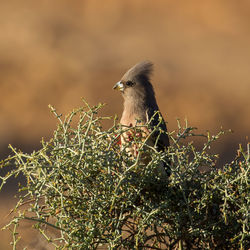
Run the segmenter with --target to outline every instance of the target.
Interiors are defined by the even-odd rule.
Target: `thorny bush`
[[[169,134],[171,145],[166,152],[157,152],[154,147],[149,147],[142,138],[135,136],[133,141],[137,142],[139,153],[135,158],[127,153],[126,147],[130,147],[129,143],[121,150],[119,143],[119,136],[129,128],[118,126],[114,118],[114,125],[108,130],[101,129],[103,120],[108,118],[98,116],[98,112],[102,105],[91,107],[85,102],[85,107],[74,111],[64,119],[51,106],[51,110],[57,118],[59,123],[52,139],[48,142],[42,141],[41,149],[30,154],[26,154],[11,147],[14,154],[1,162],[1,167],[5,168],[14,163],[14,168],[5,176],[1,178],[1,189],[11,176],[25,175],[26,183],[20,190],[19,200],[12,212],[13,217],[7,226],[13,233],[13,250],[17,247],[19,239],[18,228],[20,221],[26,220],[33,221],[37,230],[57,249],[99,249],[100,247],[110,249],[249,249],[249,223],[248,219],[249,207],[249,143],[246,152],[240,147],[234,161],[225,165],[220,171],[215,166],[217,156],[208,152],[212,143],[225,133],[221,131],[216,135],[197,135],[194,128],[186,126],[182,127],[178,121],[178,130]],[[167,158],[171,164],[171,176],[166,180],[162,180],[155,170],[162,160]],[[205,141],[203,147],[199,150],[195,148],[191,140],[195,136],[203,136]],[[150,161],[146,164],[140,160],[141,153],[150,155]],[[77,125],[73,125],[72,119],[77,119]],[[137,126],[135,130],[140,131],[141,127]],[[201,172],[200,168],[207,169]]]

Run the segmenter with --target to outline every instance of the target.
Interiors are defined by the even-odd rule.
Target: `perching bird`
[[[150,76],[152,72],[153,68],[153,63],[145,61],[135,65],[124,74],[122,78],[113,88],[120,90],[124,99],[124,108],[121,119],[120,121],[121,125],[125,125],[131,127],[140,124],[144,125],[148,123],[149,125],[149,129],[144,130],[146,135],[149,135],[156,126],[159,128],[148,138],[147,144],[151,146],[155,146],[158,151],[164,151],[169,145],[169,139],[167,133],[166,135],[167,130],[165,122],[160,114],[159,109],[157,104],[153,87],[150,81]],[[168,161],[167,161],[162,164],[160,171],[166,173],[169,177],[170,171]],[[128,136],[122,136],[121,144],[124,144]],[[131,153],[135,154],[134,149],[131,149]],[[163,130],[162,134],[159,130]]]

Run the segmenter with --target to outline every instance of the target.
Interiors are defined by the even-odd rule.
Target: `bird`
[[[116,83],[113,88],[120,91],[124,100],[123,107],[123,112],[119,123],[124,126],[133,128],[137,125],[146,125],[142,130],[145,137],[149,136],[146,143],[147,145],[155,147],[156,150],[160,152],[167,150],[170,144],[169,141],[166,124],[159,110],[155,95],[154,89],[151,83],[151,77],[153,70],[153,64],[149,61],[145,61],[138,63],[131,68],[122,76],[121,80]],[[165,160],[159,167],[159,172],[165,176],[169,177],[170,173],[170,164],[168,160]],[[133,136],[131,136],[131,131],[121,135],[121,145],[124,145],[128,141],[133,140]],[[137,155],[136,146],[129,149],[131,154]]]

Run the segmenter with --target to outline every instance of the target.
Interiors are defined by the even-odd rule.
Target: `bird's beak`
[[[120,81],[118,82],[114,85],[113,89],[117,89],[121,91],[122,93],[124,90],[124,86],[122,82]]]

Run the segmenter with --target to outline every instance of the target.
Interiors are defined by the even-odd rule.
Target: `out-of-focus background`
[[[198,127],[200,132],[217,132],[220,128],[231,129],[235,132],[226,136],[216,146],[217,153],[221,155],[219,164],[233,159],[239,143],[246,143],[250,134],[250,9],[250,1],[246,0],[237,1],[231,0],[190,1],[152,0],[112,0],[100,1],[96,0],[74,1],[61,0],[25,1],[0,1],[0,160],[10,153],[8,143],[27,152],[38,148],[42,137],[49,140],[57,122],[48,109],[48,104],[54,105],[60,113],[66,114],[74,108],[82,105],[81,96],[91,104],[108,103],[103,112],[107,115],[121,115],[122,107],[122,99],[118,92],[112,90],[113,85],[118,81],[125,71],[139,61],[150,60],[155,64],[155,72],[152,80],[160,108],[167,122],[170,131],[177,129],[176,118],[183,120],[187,118],[191,126]],[[13,204],[13,192],[16,182],[12,182],[0,196],[0,206],[1,226],[8,220],[8,210]],[[28,246],[28,249],[47,249],[40,239],[28,237],[33,234],[29,232],[20,247]],[[8,232],[1,232],[0,249],[10,249]]]

